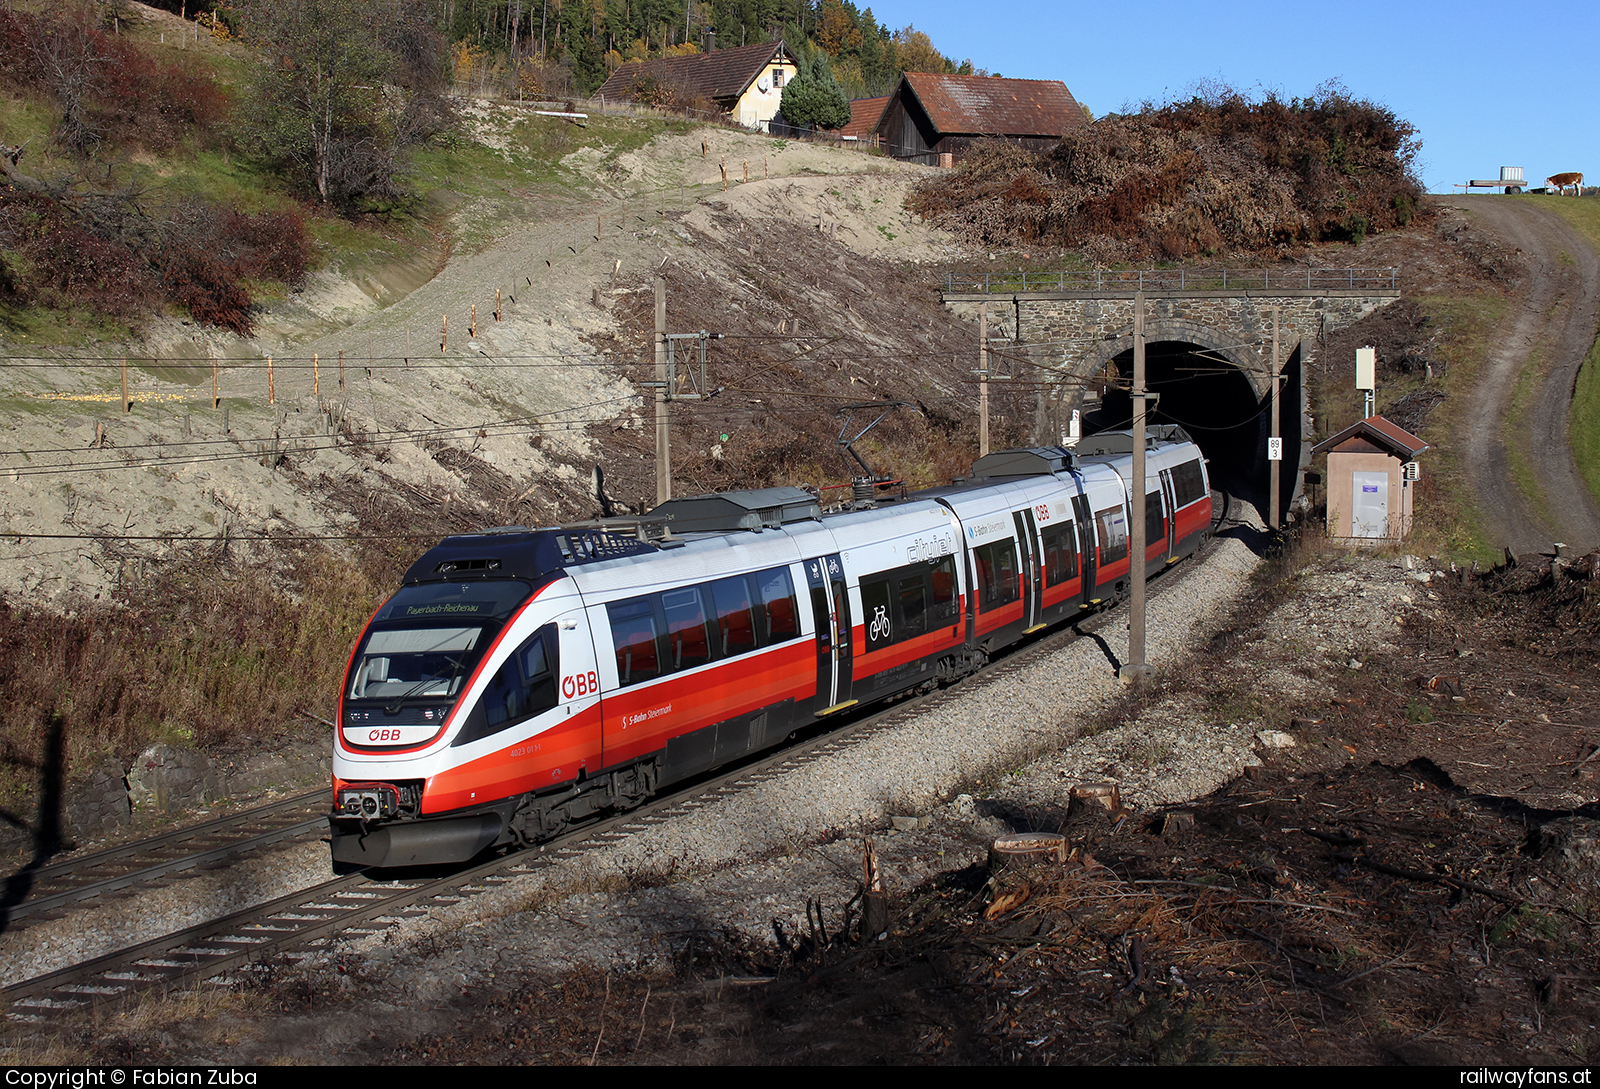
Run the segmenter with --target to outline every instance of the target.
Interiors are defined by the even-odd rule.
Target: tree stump
[[[1066,862],[1068,850],[1066,837],[1060,834],[1037,833],[1020,833],[999,837],[992,842],[988,854],[988,867],[992,878],[1004,872],[1043,863],[1061,864]]]

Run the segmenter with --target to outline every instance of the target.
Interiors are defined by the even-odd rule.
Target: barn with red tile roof
[[[851,100],[851,119],[837,134],[843,139],[870,142],[889,99],[889,95],[873,98]]]
[[[941,154],[951,154],[955,162],[977,140],[998,139],[1043,151],[1051,147],[1066,133],[1088,124],[1088,118],[1062,81],[1018,79],[905,72],[875,129],[885,150],[898,159],[938,166]]]

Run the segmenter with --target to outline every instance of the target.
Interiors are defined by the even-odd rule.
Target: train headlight
[[[399,815],[399,792],[394,786],[383,784],[363,785],[342,788],[338,793],[335,814],[365,820],[394,817]]]

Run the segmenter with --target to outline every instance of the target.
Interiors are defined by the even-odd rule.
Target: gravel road
[[[1525,202],[1497,196],[1462,196],[1443,202],[1465,211],[1509,247],[1523,251],[1529,270],[1521,289],[1520,306],[1513,309],[1486,360],[1467,421],[1467,433],[1481,438],[1466,447],[1466,473],[1483,515],[1491,543],[1502,543],[1519,553],[1547,550],[1553,541],[1564,541],[1581,553],[1600,545],[1600,513],[1578,470],[1568,440],[1568,418],[1577,374],[1594,341],[1600,318],[1600,254],[1558,215]],[[1549,368],[1528,411],[1526,448],[1543,493],[1542,509],[1521,492],[1513,478],[1502,427],[1523,372],[1540,365]]]

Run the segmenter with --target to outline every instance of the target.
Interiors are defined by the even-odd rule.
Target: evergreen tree
[[[780,106],[781,115],[792,125],[816,129],[837,129],[849,122],[851,115],[850,102],[834,79],[826,57],[819,50],[809,63],[809,70],[805,67],[785,86]]]

